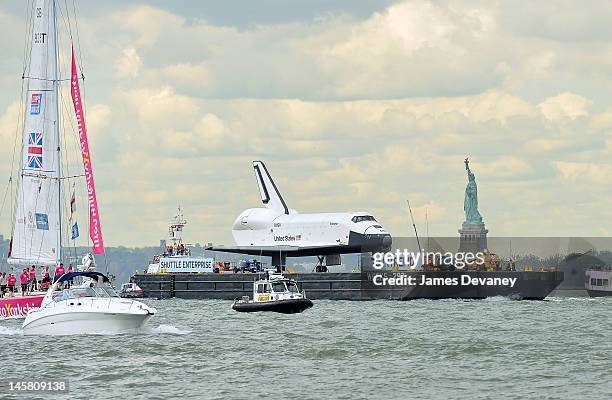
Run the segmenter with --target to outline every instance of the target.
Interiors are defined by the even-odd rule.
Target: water
[[[70,394],[51,396],[44,394],[38,398],[105,399],[213,399],[244,398],[371,399],[410,398],[469,399],[608,399],[612,398],[612,312],[612,299],[558,298],[540,302],[494,299],[479,301],[435,301],[421,300],[409,302],[377,301],[368,302],[316,301],[314,307],[299,315],[283,315],[271,313],[243,314],[231,311],[229,301],[145,300],[160,312],[150,322],[151,329],[147,334],[110,336],[39,337],[23,336],[19,321],[0,321],[0,341],[3,357],[0,367],[0,378],[68,377],[70,384]],[[17,398],[34,399],[37,395],[27,394]]]

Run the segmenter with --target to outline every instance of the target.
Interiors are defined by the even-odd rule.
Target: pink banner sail
[[[74,53],[74,48],[72,50],[71,87],[71,95],[74,106],[78,128],[86,181],[88,190],[89,202],[90,230],[90,236],[93,243],[93,250],[95,254],[99,254],[104,253],[104,247],[102,235],[101,224],[98,209],[93,172],[90,155],[85,122],[78,79],[78,75]]]

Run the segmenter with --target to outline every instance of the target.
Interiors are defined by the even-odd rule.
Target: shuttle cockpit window
[[[365,215],[363,216],[355,216],[352,218],[352,222],[356,223],[366,221],[376,221],[374,217],[369,215]]]

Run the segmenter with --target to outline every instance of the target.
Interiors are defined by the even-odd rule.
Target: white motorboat
[[[156,313],[155,309],[135,300],[121,298],[110,285],[107,277],[99,272],[73,272],[62,275],[49,289],[45,296],[39,309],[33,310],[28,313],[23,324],[24,334],[57,335],[90,334],[112,334],[135,333],[141,332],[146,321]],[[78,277],[83,277],[85,284],[59,290],[62,286]]]
[[[120,293],[120,297],[125,298],[140,298],[144,297],[144,295],[143,291],[137,284],[132,282],[127,282],[129,283],[124,283],[121,287]]]

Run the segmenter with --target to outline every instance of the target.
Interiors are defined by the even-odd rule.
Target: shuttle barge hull
[[[543,300],[563,281],[563,271],[532,272],[496,271],[492,272],[470,271],[449,271],[445,272],[419,271],[369,271],[358,273],[294,273],[285,275],[298,283],[300,290],[304,290],[308,298],[314,300],[375,300],[380,299],[401,300],[424,299],[481,299],[500,296],[518,299]],[[241,273],[235,274],[201,273],[203,274],[141,274],[133,276],[132,280],[143,290],[144,297],[163,299],[170,298],[197,299],[215,299],[234,300],[251,294],[254,281],[258,279],[258,274]],[[389,278],[402,279],[402,284],[389,285]]]

